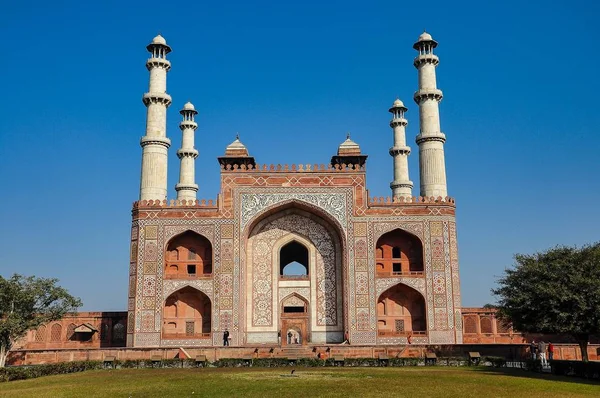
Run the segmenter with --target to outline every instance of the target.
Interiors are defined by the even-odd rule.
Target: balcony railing
[[[204,279],[212,277],[212,274],[198,274],[176,273],[171,273],[173,274],[166,273],[164,276],[165,279],[181,279],[185,280],[200,279]]]
[[[211,337],[211,333],[195,333],[191,334],[183,333],[163,333],[162,336],[163,339],[210,339]]]
[[[419,277],[424,276],[424,271],[377,271],[377,276],[380,277]]]
[[[378,336],[381,337],[401,337],[414,336],[412,337],[421,336],[426,336],[428,332],[424,331],[405,331],[401,332],[393,331],[378,331]]]
[[[281,280],[309,280],[309,275],[280,275],[279,278]]]

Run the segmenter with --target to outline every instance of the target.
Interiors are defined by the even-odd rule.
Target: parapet
[[[232,166],[228,164],[225,166],[221,165],[221,171],[230,172],[262,172],[277,173],[304,172],[308,173],[319,172],[356,172],[365,171],[367,167],[356,164],[346,164],[334,165],[330,164],[326,165],[322,164],[297,164],[288,165],[274,164],[238,165],[236,164]]]
[[[417,197],[402,197],[404,196],[392,197],[388,196],[386,197],[369,197],[369,206],[395,205],[418,204],[426,203],[435,204],[443,204],[455,206],[455,202],[454,198],[447,196],[443,198],[441,196],[435,197],[425,197],[421,196]]]
[[[218,201],[216,200],[183,200],[176,200],[173,199],[169,200],[145,200],[137,201],[133,203],[133,209],[144,207],[162,208],[173,207],[186,207],[205,208],[216,209],[218,206]]]

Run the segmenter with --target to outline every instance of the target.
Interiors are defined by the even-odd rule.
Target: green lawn
[[[404,367],[400,368],[296,368],[295,377],[290,376],[291,368],[219,368],[197,369],[138,369],[91,371],[68,375],[52,376],[0,384],[0,396],[5,397],[234,397],[283,397],[308,398],[317,396],[326,397],[377,397],[381,398],[402,397],[481,397],[485,398],[506,397],[546,398],[551,397],[577,397],[600,396],[600,384],[577,379],[537,374],[520,370],[481,368]]]

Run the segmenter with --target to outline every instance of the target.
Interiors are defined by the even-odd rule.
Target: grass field
[[[299,398],[322,397],[483,397],[527,397],[600,397],[600,384],[578,379],[542,375],[521,370],[481,368],[403,367],[399,368],[296,368],[295,375],[290,375],[291,368],[219,368],[197,369],[138,369],[90,371],[81,373],[46,377],[0,384],[0,397],[231,397],[290,397]]]

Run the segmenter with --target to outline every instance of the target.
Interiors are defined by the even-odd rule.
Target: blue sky
[[[409,163],[411,178],[418,188],[418,151],[414,139],[418,131],[418,109],[411,96],[418,86],[412,44],[425,28],[439,41],[438,87],[445,93],[440,108],[442,129],[447,136],[446,155],[449,194],[456,198],[463,306],[478,306],[494,300],[489,292],[515,253],[535,252],[558,244],[583,244],[599,240],[600,213],[594,204],[600,196],[598,149],[600,117],[595,98],[600,89],[598,3],[593,1],[411,2],[306,1],[148,2],[3,2],[0,29],[3,38],[3,94],[0,98],[0,185],[3,191],[0,213],[0,274],[6,276],[16,272],[59,278],[62,285],[84,300],[84,310],[123,310],[126,306],[131,203],[139,197],[140,139],[145,129],[145,108],[140,99],[148,84],[146,44],[160,31],[173,49],[167,90],[173,99],[168,121],[168,134],[174,143],[170,151],[169,196],[173,198],[179,170],[175,152],[181,141],[178,110],[190,99],[199,111],[196,147],[201,152],[196,164],[200,198],[215,199],[220,185],[217,159],[237,132],[259,163],[326,163],[349,131],[368,156],[367,181],[371,196],[388,196],[393,162],[387,152],[393,141],[387,110],[397,95],[409,106],[407,139],[413,150]]]

